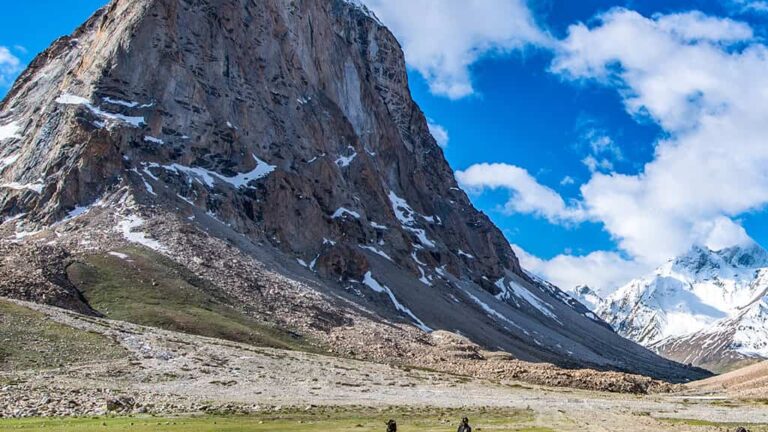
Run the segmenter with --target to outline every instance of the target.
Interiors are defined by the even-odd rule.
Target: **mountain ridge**
[[[709,367],[719,371],[768,357],[768,332],[765,327],[768,296],[768,252],[754,242],[715,251],[702,246],[693,246],[687,253],[665,263],[652,274],[629,282],[600,304],[597,312],[621,334],[678,361]]]

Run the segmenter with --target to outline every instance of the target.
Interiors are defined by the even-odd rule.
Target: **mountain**
[[[584,285],[579,285],[568,291],[568,293],[591,311],[599,310],[603,304],[604,300],[603,298],[588,286]]]
[[[611,295],[596,312],[608,322],[621,334],[675,360],[720,371],[768,357],[768,252],[755,243],[716,251],[696,245],[689,252],[664,264],[652,274],[632,281]]]
[[[470,203],[428,129],[426,118],[411,98],[403,54],[394,36],[365,7],[342,0],[113,0],[70,36],[61,38],[32,62],[1,104],[0,196],[4,257],[0,271],[0,294],[172,329],[285,345],[300,340],[346,356],[387,361],[413,361],[413,346],[432,346],[425,334],[438,329],[458,333],[487,348],[506,351],[519,360],[634,372],[676,381],[704,376],[704,372],[668,361],[620,337],[559,289],[527,276],[499,229]]]

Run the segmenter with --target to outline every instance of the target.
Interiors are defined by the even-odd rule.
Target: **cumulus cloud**
[[[558,44],[551,70],[567,80],[590,81],[616,89],[622,97],[627,111],[642,121],[654,121],[664,129],[664,137],[657,142],[653,159],[634,175],[611,173],[608,155],[594,150],[610,148],[609,142],[597,143],[584,162],[593,172],[589,181],[580,187],[581,197],[578,203],[565,203],[555,191],[545,188],[543,204],[539,203],[541,190],[520,180],[509,184],[522,204],[506,203],[508,208],[545,217],[552,222],[599,221],[624,253],[598,252],[580,257],[562,256],[546,261],[527,260],[534,269],[566,287],[580,283],[597,284],[595,273],[604,281],[619,281],[623,273],[652,267],[687,250],[693,244],[703,244],[715,249],[749,241],[749,236],[736,220],[741,214],[764,209],[768,201],[768,90],[768,49],[747,24],[728,19],[707,16],[699,12],[647,17],[628,9],[614,9],[598,17],[591,25],[577,24],[570,27],[567,37]],[[482,178],[488,187],[499,187],[498,180]],[[578,217],[567,217],[574,208]]]
[[[21,61],[6,47],[0,45],[0,87],[5,87],[11,84],[17,75],[21,70]]]
[[[650,115],[668,131],[677,132],[693,126],[706,115],[715,115],[727,108],[726,103],[736,95],[733,87],[746,84],[734,82],[744,70],[729,70],[725,65],[755,61],[765,49],[757,43],[744,52],[732,52],[728,46],[733,43],[749,41],[754,35],[748,25],[727,19],[712,18],[696,12],[647,18],[636,12],[624,9],[615,9],[599,17],[601,25],[591,28],[579,23],[570,27],[568,37],[559,44],[557,56],[552,66],[554,72],[573,79],[591,79],[618,86],[624,96],[627,109],[634,115]]]
[[[675,36],[684,41],[707,41],[721,43],[730,43],[744,41],[753,37],[753,30],[749,25],[729,19],[708,16],[698,11],[660,16],[655,22],[659,29],[664,32]]]
[[[567,223],[584,221],[586,215],[578,205],[568,203],[555,191],[541,184],[524,169],[513,165],[499,163],[495,164],[484,164],[473,165],[463,171],[456,171],[457,181],[465,188],[473,192],[481,192],[486,189],[504,189],[510,192],[510,197],[504,206],[505,211],[512,213],[528,213],[543,217],[554,223]]]
[[[529,253],[519,246],[513,244],[512,246],[523,268],[543,278],[564,289],[569,290],[579,285],[586,285],[601,295],[608,295],[613,289],[626,283],[636,276],[652,269],[648,264],[644,264],[630,259],[626,259],[616,252],[597,251],[583,256],[559,255],[549,260],[543,260]]]
[[[447,148],[450,138],[448,133],[446,129],[442,126],[430,120],[428,122],[428,127],[430,132],[435,139],[438,145],[442,148]]]
[[[454,99],[462,98],[474,93],[470,70],[470,66],[484,56],[496,53],[504,53],[523,48],[528,45],[549,45],[550,37],[538,27],[524,0],[365,0],[366,5],[391,29],[403,46],[408,64],[416,70],[427,80],[432,93]]]
[[[592,28],[579,24],[571,27],[568,36],[561,44],[552,70],[570,79],[590,79],[620,88],[630,114],[652,118],[670,135],[657,143],[655,158],[635,176],[596,173],[581,189],[585,210],[596,219],[602,221],[624,250],[643,261],[659,261],[682,252],[693,243],[712,243],[723,244],[741,242],[746,234],[733,218],[745,212],[762,208],[768,201],[768,152],[765,119],[768,114],[768,93],[757,89],[768,88],[768,48],[753,39],[753,31],[748,25],[728,19],[710,17],[698,12],[649,18],[625,9],[615,9],[600,17],[599,24]]]

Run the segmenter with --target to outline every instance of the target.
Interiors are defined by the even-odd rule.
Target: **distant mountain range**
[[[716,251],[696,245],[685,254],[669,261],[649,275],[633,280],[619,289],[606,299],[602,299],[587,287],[577,287],[572,294],[613,327],[619,334],[646,346],[671,359],[718,371],[727,370],[768,357],[768,252],[755,243]]]

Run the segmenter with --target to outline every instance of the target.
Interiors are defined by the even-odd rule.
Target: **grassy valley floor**
[[[455,430],[457,420],[464,415],[470,416],[475,430],[505,432],[608,431],[697,431],[706,432],[735,430],[739,426],[745,426],[752,432],[768,432],[768,426],[755,424],[718,422],[690,419],[654,418],[648,413],[638,412],[622,415],[597,411],[593,412],[590,419],[578,416],[571,416],[566,410],[549,417],[534,411],[496,408],[490,409],[443,409],[418,407],[373,409],[369,408],[316,408],[298,411],[246,416],[184,416],[162,417],[143,416],[42,419],[38,418],[0,420],[0,431],[40,431],[63,432],[118,431],[143,432],[147,431],[188,432],[318,432],[322,431],[345,432],[372,432],[385,430],[385,421],[390,418],[398,419],[398,431],[442,432]]]

